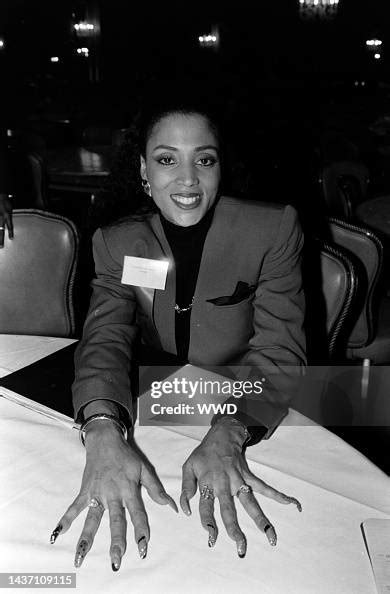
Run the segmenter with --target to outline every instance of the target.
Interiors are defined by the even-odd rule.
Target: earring
[[[142,179],[142,186],[145,193],[150,197],[152,196],[151,191],[151,187],[147,179]]]

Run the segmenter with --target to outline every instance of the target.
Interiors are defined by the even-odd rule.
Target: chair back
[[[13,218],[15,239],[6,241],[5,248],[0,251],[0,333],[9,334],[24,334],[69,337],[74,335],[76,327],[73,294],[79,247],[79,237],[76,228],[72,222],[58,215],[39,210],[29,209],[14,210]]]
[[[348,348],[361,348],[371,343],[375,335],[375,329],[374,302],[379,279],[382,273],[384,252],[382,243],[375,233],[361,225],[353,224],[337,218],[328,218],[329,236],[334,243],[348,250],[357,257],[361,263],[364,287],[363,298],[360,304],[360,313],[348,339]]]
[[[359,162],[347,161],[342,161],[329,164],[323,168],[319,181],[321,186],[322,195],[328,212],[331,215],[348,219],[352,217],[357,205],[366,198],[369,179],[368,171],[364,164]]]
[[[356,319],[355,304],[358,294],[358,273],[354,261],[346,250],[323,240],[312,240],[306,245],[303,269],[307,307],[306,308],[306,330],[309,362],[314,362],[334,360],[340,355],[344,356],[346,352],[346,341],[351,326]]]

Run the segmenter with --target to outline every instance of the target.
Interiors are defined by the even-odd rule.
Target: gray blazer
[[[300,255],[303,241],[295,210],[290,206],[246,201],[223,197],[216,204],[215,212],[205,243],[195,292],[190,324],[189,362],[195,365],[240,365],[240,379],[268,376],[272,380],[256,404],[256,418],[267,427],[269,436],[284,416],[293,389],[290,379],[305,365],[304,298],[301,282]],[[76,353],[76,374],[73,389],[75,417],[79,418],[80,411],[88,402],[98,399],[110,399],[122,405],[132,416],[132,403],[129,376],[135,339],[139,330],[146,345],[175,354],[175,268],[172,254],[164,233],[159,216],[155,214],[149,220],[123,222],[96,231],[93,239],[96,279],[92,281],[93,293],[82,337]],[[170,259],[165,290],[158,290],[121,284],[124,255],[153,259]],[[248,284],[252,292],[237,303],[220,305],[210,302],[218,297],[233,295],[238,282]]]

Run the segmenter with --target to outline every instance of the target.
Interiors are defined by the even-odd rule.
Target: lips
[[[198,193],[191,193],[187,194],[173,194],[170,196],[172,200],[179,208],[185,209],[189,209],[196,208],[200,204],[201,200],[201,195]]]

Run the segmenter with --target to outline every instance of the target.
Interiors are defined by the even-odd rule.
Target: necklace
[[[193,296],[191,303],[187,306],[182,308],[176,304],[174,308],[177,313],[179,314],[184,313],[192,309],[192,307],[194,302],[194,298]]]

